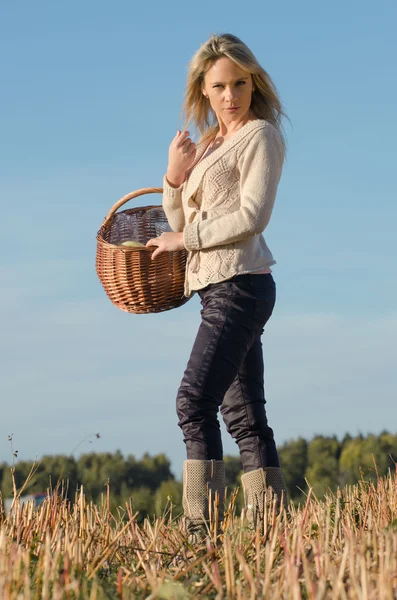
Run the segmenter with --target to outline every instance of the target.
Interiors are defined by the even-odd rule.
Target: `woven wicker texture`
[[[135,241],[144,244],[151,238],[158,237],[163,231],[171,231],[162,207],[157,205],[131,208],[115,213],[119,208],[128,201],[149,193],[162,193],[162,188],[144,188],[124,196],[111,208],[97,234],[96,271],[106,293],[113,304],[123,311],[138,314],[161,312],[182,306],[189,299],[184,296],[184,285],[187,251],[162,252],[152,262],[151,257],[156,247],[135,247],[121,246],[122,242]]]

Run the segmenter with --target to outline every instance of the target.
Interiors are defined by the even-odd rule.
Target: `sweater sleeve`
[[[177,188],[170,186],[167,180],[166,175],[163,178],[163,194],[162,205],[169,224],[171,228],[174,232],[182,232],[184,227],[185,219],[182,204],[182,191],[184,183]]]
[[[236,242],[263,232],[269,222],[274,204],[279,180],[281,176],[283,160],[283,150],[280,136],[274,127],[270,126],[255,133],[242,154],[239,161],[240,177],[240,207],[232,213],[218,216],[201,221],[194,221],[184,227],[184,245],[189,250],[196,250]]]

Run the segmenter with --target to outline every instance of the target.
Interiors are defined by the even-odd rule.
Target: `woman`
[[[265,407],[263,361],[261,335],[274,307],[276,291],[271,269],[275,261],[262,235],[270,219],[283,164],[285,149],[280,123],[283,111],[272,81],[243,41],[230,34],[214,35],[202,45],[190,62],[185,101],[186,123],[194,122],[203,135],[197,147],[186,131],[178,131],[170,146],[168,168],[163,183],[163,207],[172,230],[148,241],[147,246],[157,246],[152,255],[153,260],[161,252],[186,248],[188,252],[184,295],[199,294],[202,306],[202,321],[177,396],[177,412],[187,451],[183,477],[183,505],[189,531],[199,540],[204,534],[212,504],[211,495],[219,494],[222,503],[225,485],[225,473],[218,413],[219,407],[228,431],[237,442],[244,472],[242,480],[248,519],[251,525],[261,524],[266,491],[271,487],[279,501],[286,498],[286,490],[272,429],[268,425]]]

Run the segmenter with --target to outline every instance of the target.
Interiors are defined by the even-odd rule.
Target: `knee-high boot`
[[[216,525],[218,530],[224,514],[225,476],[224,460],[185,460],[183,471],[183,495],[182,499],[186,530],[189,535],[189,542],[196,543],[202,542],[209,532],[211,523]]]

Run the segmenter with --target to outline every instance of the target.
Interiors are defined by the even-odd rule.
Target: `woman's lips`
[[[229,111],[233,112],[234,111],[238,109],[240,107],[227,107],[226,110]]]

